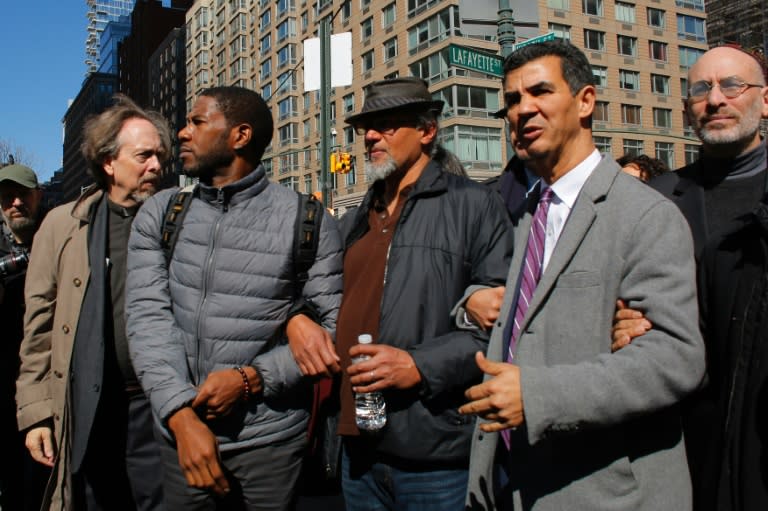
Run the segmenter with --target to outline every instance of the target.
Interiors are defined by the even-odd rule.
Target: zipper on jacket
[[[222,188],[218,188],[217,190],[217,194],[216,203],[219,208],[223,212],[227,212],[228,210],[228,205],[225,200],[225,194]]]
[[[201,292],[201,296],[196,315],[197,319],[196,335],[197,347],[197,353],[196,370],[197,368],[196,383],[199,384],[203,382],[199,381],[204,373],[204,369],[202,363],[201,351],[202,329],[203,312],[207,299],[207,295],[214,272],[211,271],[215,258],[215,250],[221,223],[224,215],[220,215],[213,226],[212,231],[211,241],[208,246],[208,251],[203,268],[203,286]],[[220,197],[223,197],[223,193],[219,189]],[[225,206],[222,200],[222,207],[226,207]],[[219,198],[217,196],[217,203]]]

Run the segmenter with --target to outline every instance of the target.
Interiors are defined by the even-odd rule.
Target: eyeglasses
[[[374,119],[368,119],[363,122],[353,124],[356,134],[361,136],[365,135],[369,130],[375,131],[382,135],[389,136],[393,134],[398,129],[402,127],[417,127],[419,122],[411,117],[405,117],[400,116],[396,117],[385,117]]]
[[[725,97],[732,99],[738,97],[751,87],[764,87],[764,85],[747,83],[735,77],[727,77],[720,80],[715,84],[705,81],[698,81],[692,84],[688,90],[690,100],[699,101],[707,97],[712,88],[717,86]]]

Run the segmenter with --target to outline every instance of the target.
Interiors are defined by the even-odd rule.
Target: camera
[[[22,272],[27,268],[29,261],[29,254],[27,250],[19,252],[13,253],[0,258],[0,277],[4,278],[15,275]]]

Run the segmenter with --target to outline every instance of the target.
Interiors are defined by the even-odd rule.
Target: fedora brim
[[[502,119],[506,118],[508,109],[506,107],[497,111],[492,114],[493,117],[498,119]]]
[[[385,113],[389,113],[407,111],[421,112],[432,111],[437,115],[441,114],[444,104],[443,100],[434,100],[430,101],[418,100],[419,101],[399,102],[396,104],[391,102],[374,105],[365,105],[362,111],[358,113],[345,118],[345,123],[352,124],[359,122],[367,118],[375,117]]]

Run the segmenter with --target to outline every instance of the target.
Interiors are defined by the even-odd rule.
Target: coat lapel
[[[597,215],[596,204],[604,199],[620,170],[613,160],[604,156],[601,162],[592,173],[585,183],[566,222],[547,266],[537,286],[525,317],[521,326],[521,332],[525,331],[531,320],[540,310],[563,271],[572,259],[589,231]],[[522,249],[524,258],[525,245],[520,249],[516,242],[515,251],[515,259],[519,253]],[[530,227],[530,216],[526,215],[525,221]],[[520,333],[521,340],[524,335]]]

